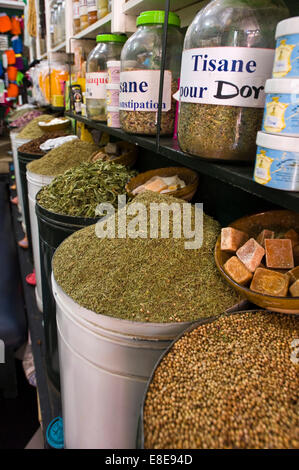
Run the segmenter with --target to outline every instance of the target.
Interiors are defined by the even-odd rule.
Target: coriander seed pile
[[[264,312],[242,313],[221,317],[215,321],[198,327],[178,340],[157,367],[147,393],[144,409],[144,426],[145,448],[259,448],[299,448],[299,365],[290,361],[292,340],[299,338],[299,316]]]

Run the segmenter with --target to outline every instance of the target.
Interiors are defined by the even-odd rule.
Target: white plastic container
[[[15,132],[10,132],[10,136],[13,155],[14,170],[15,174],[16,189],[18,200],[18,209],[22,216],[23,223],[24,225],[24,218],[23,216],[24,212],[23,195],[22,197],[21,182],[20,173],[18,159],[18,155],[17,151],[20,146],[30,141],[30,139],[18,139],[17,136],[20,131]],[[25,226],[22,227],[25,229]]]
[[[299,138],[273,135],[261,132],[258,132],[256,141],[257,145],[257,151],[255,168],[254,173],[254,181],[260,184],[273,188],[290,191],[299,191]]]
[[[282,21],[278,23],[275,36],[276,40],[276,47],[273,71],[273,78],[299,78],[299,17],[294,17]]]
[[[121,62],[116,60],[109,60],[111,61],[107,61],[108,79],[108,84],[119,84],[120,82],[120,68]]]
[[[120,107],[117,107],[107,106],[107,126],[110,127],[120,128],[119,108]]]
[[[35,270],[36,278],[36,287],[35,291],[37,304],[38,307],[41,312],[43,311],[42,296],[41,275],[40,260],[39,237],[37,215],[36,217],[35,209],[36,195],[42,187],[49,184],[53,179],[53,177],[42,175],[36,174],[31,172],[27,170],[26,174],[28,186],[28,192],[29,210],[31,230],[32,242],[33,258]]]
[[[271,79],[266,82],[265,90],[266,98],[264,116],[262,128],[264,132],[295,137],[299,137],[299,79]]]
[[[120,92],[119,84],[107,84],[106,87],[106,103],[108,107],[119,107],[119,90]]]

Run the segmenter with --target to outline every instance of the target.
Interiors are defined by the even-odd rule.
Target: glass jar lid
[[[164,24],[165,15],[165,11],[163,10],[158,10],[154,11],[146,11],[141,13],[137,19],[136,24],[138,26],[142,25],[157,24]],[[180,19],[178,15],[172,12],[169,12],[168,19],[168,24],[180,27]]]
[[[127,39],[127,36],[123,34],[100,34],[102,35],[97,35],[96,40],[97,44],[99,42],[114,42],[125,43]]]

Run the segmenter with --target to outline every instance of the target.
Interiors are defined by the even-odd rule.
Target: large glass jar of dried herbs
[[[202,10],[197,15],[189,27],[186,34],[182,59],[180,90],[179,141],[182,150],[193,155],[212,159],[233,160],[250,160],[254,158],[256,133],[261,127],[265,97],[264,90],[265,82],[271,75],[273,64],[275,41],[275,30],[277,23],[288,15],[288,10],[283,0],[213,0]]]
[[[145,11],[137,19],[137,30],[126,43],[121,54],[120,95],[119,103],[120,109],[120,119],[121,127],[127,132],[131,133],[152,135],[156,134],[159,96],[159,88],[162,48],[163,27],[165,15],[165,11]],[[183,41],[182,35],[180,31],[180,18],[170,11],[168,19],[168,30],[162,106],[161,129],[161,134],[172,134],[174,127],[176,101],[171,96],[177,91]]]
[[[124,34],[102,34],[97,36],[96,40],[97,44],[95,48],[89,53],[87,60],[86,85],[86,101],[87,115],[90,119],[98,121],[106,121],[107,117],[106,108],[106,85],[108,81],[107,60],[120,60],[120,56],[123,45],[127,38]]]

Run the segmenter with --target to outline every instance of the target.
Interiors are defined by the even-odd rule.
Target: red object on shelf
[[[29,285],[36,286],[36,279],[35,270],[33,270],[33,272],[27,275],[25,279],[26,279],[26,281]]]

